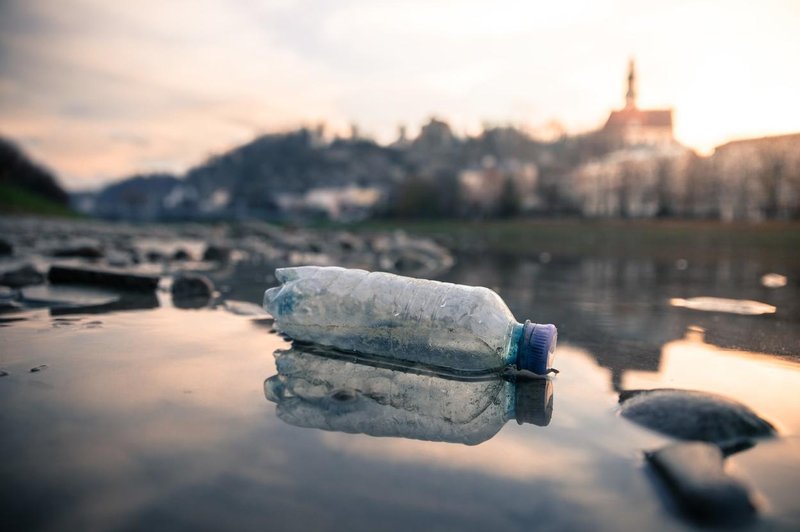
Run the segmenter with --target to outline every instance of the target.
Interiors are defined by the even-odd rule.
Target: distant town
[[[669,217],[733,220],[791,219],[800,217],[800,134],[741,140],[719,146],[706,158],[675,141],[672,109],[641,109],[637,103],[637,79],[634,61],[629,62],[626,90],[619,109],[612,111],[604,125],[595,131],[548,140],[536,139],[517,127],[492,127],[475,136],[457,136],[446,122],[432,117],[416,138],[408,138],[404,127],[399,128],[397,140],[386,146],[361,136],[354,125],[349,136],[329,138],[324,125],[260,137],[247,144],[211,158],[182,175],[161,174],[135,175],[97,191],[74,194],[70,200],[74,209],[94,217],[137,221],[247,219],[300,222],[319,219],[349,222],[377,217],[418,218],[478,218],[527,217],[646,218]]]

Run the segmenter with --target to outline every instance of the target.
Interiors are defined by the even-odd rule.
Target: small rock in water
[[[176,307],[183,308],[200,308],[208,305],[214,292],[214,285],[212,281],[205,276],[198,274],[184,273],[179,275],[174,279],[171,290],[173,301]]]
[[[166,258],[164,254],[159,251],[155,250],[150,250],[145,253],[145,258],[148,262],[152,263],[156,263],[163,262]]]
[[[50,256],[66,258],[69,257],[94,259],[103,257],[104,255],[103,251],[97,246],[89,244],[84,244],[72,247],[68,247],[55,249],[50,252]]]
[[[11,243],[4,239],[0,238],[0,256],[4,256],[13,254],[13,247]]]
[[[175,251],[172,256],[172,260],[179,261],[184,261],[191,260],[191,256],[190,255],[187,251],[181,248]]]
[[[646,454],[647,460],[668,486],[679,505],[689,517],[706,524],[740,524],[755,514],[756,509],[751,499],[748,488],[740,481],[726,474],[723,467],[723,454],[716,445],[700,442],[691,442],[672,445]]]
[[[40,272],[31,264],[26,264],[16,269],[4,272],[0,277],[0,284],[14,288],[44,283],[45,276]]]
[[[620,394],[621,414],[625,418],[656,431],[678,439],[706,441],[733,448],[739,443],[750,438],[774,436],[773,426],[743,404],[711,394],[696,391],[669,389],[624,391]]]
[[[4,377],[9,375],[9,373],[8,372],[4,370],[0,370],[0,377]]]
[[[94,268],[66,266],[52,266],[49,271],[48,276],[49,281],[54,284],[82,284],[108,286],[120,290],[143,291],[155,292],[160,278],[156,276],[139,274],[126,271],[107,268]]]
[[[41,371],[47,368],[48,367],[46,364],[42,364],[42,365],[32,368],[29,371],[32,373],[36,373]]]
[[[222,246],[216,245],[209,245],[206,249],[203,254],[202,260],[212,262],[227,262],[230,258],[231,252],[230,248]]]

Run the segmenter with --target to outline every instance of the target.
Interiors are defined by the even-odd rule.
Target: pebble
[[[4,272],[0,277],[0,284],[14,288],[17,288],[25,286],[42,284],[45,280],[45,276],[40,272],[31,264],[26,264],[16,269]]]
[[[230,248],[224,246],[216,245],[208,245],[203,254],[202,259],[203,261],[216,262],[227,262],[230,258],[231,252]]]
[[[42,365],[32,368],[29,371],[32,373],[36,373],[41,371],[47,368],[48,367],[46,364],[42,364]]]
[[[182,249],[177,249],[173,254],[172,256],[172,260],[179,261],[184,261],[191,260],[191,257],[189,253],[185,250],[181,248]]]
[[[214,284],[208,277],[198,274],[184,273],[179,275],[174,279],[171,290],[173,301],[176,307],[183,308],[200,308],[208,305],[214,293]]]
[[[697,391],[669,389],[627,391],[620,393],[621,415],[627,419],[653,430],[681,440],[694,440],[710,442],[725,446],[736,446],[738,442],[752,438],[773,436],[775,432],[771,424],[763,419],[743,404],[715,395]]]

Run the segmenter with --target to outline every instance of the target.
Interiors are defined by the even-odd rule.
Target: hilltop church
[[[632,58],[629,64],[627,84],[627,90],[624,109],[612,111],[602,131],[619,146],[645,146],[660,147],[674,144],[671,109],[659,110],[643,110],[638,108],[636,102],[637,92],[635,66]]]

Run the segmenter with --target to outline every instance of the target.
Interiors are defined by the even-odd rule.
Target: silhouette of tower
[[[634,59],[630,58],[629,62],[628,75],[627,82],[628,80],[628,87],[626,95],[626,102],[625,109],[636,109],[636,85],[635,66]]]

